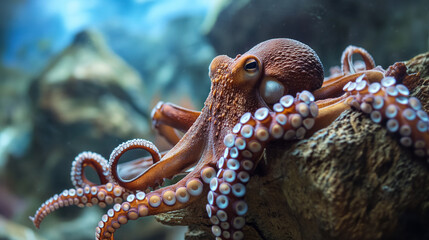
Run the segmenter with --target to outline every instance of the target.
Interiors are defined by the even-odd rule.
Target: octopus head
[[[213,83],[221,81],[234,87],[238,87],[243,90],[250,90],[257,89],[256,93],[260,96],[267,105],[271,105],[279,101],[281,97],[287,94],[293,95],[303,90],[313,91],[321,87],[323,82],[323,67],[315,51],[308,46],[298,41],[284,38],[267,40],[257,45],[244,54],[238,55],[234,60],[225,55],[217,56],[212,62],[209,68],[209,75]]]

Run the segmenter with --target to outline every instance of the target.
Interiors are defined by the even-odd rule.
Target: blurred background
[[[170,148],[151,128],[150,111],[159,100],[168,101],[193,109],[201,109],[210,88],[210,82],[207,75],[210,62],[217,54],[226,54],[232,57],[246,51],[259,42],[276,37],[294,38],[312,47],[319,54],[327,75],[331,66],[339,65],[342,51],[351,44],[363,47],[372,54],[377,64],[387,67],[397,61],[402,61],[429,50],[429,6],[425,0],[405,1],[378,1],[256,0],[122,0],[1,0],[0,8],[0,239],[93,239],[95,226],[107,209],[70,207],[62,209],[47,217],[39,230],[35,230],[27,216],[33,215],[41,203],[56,193],[71,187],[70,176],[71,163],[76,155],[87,150],[98,152],[107,158],[115,147],[123,141],[134,138],[144,138],[155,142],[160,149]],[[162,226],[150,217],[128,223],[115,234],[119,239],[183,239],[186,228]]]

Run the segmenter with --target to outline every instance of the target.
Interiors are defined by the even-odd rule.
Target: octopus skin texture
[[[48,214],[63,206],[76,205],[80,207],[98,205],[102,207],[113,205],[101,219],[96,228],[96,239],[112,239],[115,231],[130,220],[184,208],[196,201],[207,201],[206,210],[212,225],[212,232],[215,239],[244,239],[243,227],[246,223],[245,218],[248,207],[245,201],[246,185],[258,164],[266,146],[273,140],[280,139],[286,142],[306,138],[316,131],[327,126],[347,109],[352,108],[367,114],[373,122],[385,125],[388,131],[397,135],[400,143],[414,153],[423,164],[429,160],[428,115],[422,109],[418,99],[409,95],[409,89],[401,83],[419,76],[407,74],[404,63],[397,63],[385,70],[376,66],[372,58],[364,49],[350,46],[343,52],[341,68],[325,80],[322,65],[316,53],[307,45],[291,39],[271,39],[257,45],[244,54],[238,55],[233,59],[223,55],[215,57],[209,67],[209,75],[212,84],[210,93],[201,112],[185,109],[170,103],[159,103],[152,112],[153,126],[175,147],[161,154],[151,142],[139,138],[123,143],[113,150],[109,160],[93,152],[84,152],[77,156],[72,166],[71,177],[74,187],[50,198],[37,211],[31,219],[37,228]],[[147,150],[151,156],[120,164],[119,159],[126,152],[135,148]],[[88,166],[94,168],[98,174],[101,184],[97,185],[85,177],[83,169]],[[188,170],[186,176],[173,185],[157,188],[169,178]],[[364,62],[359,64],[352,61],[353,54],[360,54]],[[176,130],[185,132],[183,137],[178,136]]]

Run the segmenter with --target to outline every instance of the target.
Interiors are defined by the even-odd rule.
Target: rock
[[[37,234],[31,229],[22,225],[15,223],[4,218],[0,214],[0,239],[25,239],[38,240],[42,240],[46,239],[42,237]]]
[[[65,186],[70,185],[68,176],[70,172],[71,163],[76,155],[82,151],[89,150],[100,153],[107,158],[113,148],[123,141],[139,137],[144,138],[150,134],[149,112],[144,97],[144,88],[140,77],[137,72],[128,66],[105,45],[100,35],[91,31],[84,31],[76,35],[71,45],[56,57],[52,61],[33,83],[31,88],[33,137],[29,150],[24,158],[28,160],[25,168],[11,165],[11,169],[17,169],[22,172],[13,174],[17,176],[23,175],[30,176],[37,174],[41,185],[39,191],[52,193],[59,191]],[[37,168],[43,169],[47,174],[34,173],[32,169]],[[32,184],[24,181],[20,184]]]
[[[108,133],[123,138],[127,138],[131,135],[142,135],[148,132],[147,126],[148,113],[147,104],[144,100],[145,93],[141,78],[136,71],[129,66],[113,53],[109,49],[101,37],[96,32],[84,31],[76,35],[72,44],[53,60],[37,79],[33,85],[32,91],[36,109],[42,115],[48,114],[61,124],[68,125],[78,124],[80,122],[89,122],[94,126],[92,130],[94,135],[102,135]]]
[[[413,95],[421,100],[422,106],[426,112],[429,112],[429,53],[425,53],[417,56],[408,61],[406,65],[409,73],[419,73],[420,78],[413,82],[409,84],[409,88],[413,89]]]
[[[295,142],[277,141],[268,146],[264,157],[247,186],[246,200],[249,208],[244,229],[246,239],[413,239],[427,239],[429,235],[429,185],[426,184],[429,180],[427,163],[413,155],[411,151],[400,146],[397,137],[391,134],[384,128],[374,123],[360,112],[349,110],[342,114],[329,126],[320,130],[308,139]],[[156,216],[157,220],[169,225],[189,225],[190,229],[185,239],[213,239],[208,219],[205,212],[205,196],[201,202],[182,210]],[[428,52],[413,59],[406,63],[411,73],[419,69],[422,79],[420,85],[411,90],[412,94],[420,98],[427,112],[429,99]]]
[[[70,181],[70,172],[73,160],[82,151],[93,151],[99,153],[108,159],[111,152],[121,142],[134,138],[147,138],[152,135],[149,121],[150,117],[149,103],[145,101],[145,91],[140,75],[113,53],[104,43],[100,35],[91,31],[84,31],[76,35],[72,43],[49,64],[46,68],[32,83],[30,91],[30,113],[27,117],[32,133],[28,136],[29,147],[26,152],[21,147],[22,156],[11,157],[7,162],[6,170],[1,179],[6,179],[8,187],[17,195],[26,199],[26,208],[13,218],[31,226],[28,216],[33,215],[42,202],[49,197],[73,186]],[[47,237],[49,231],[56,231],[54,239],[63,239],[65,235],[70,239],[86,239],[94,235],[94,225],[88,224],[76,215],[83,212],[74,208],[64,208],[58,216],[54,214],[47,219],[45,227],[38,232]],[[82,224],[74,229],[80,233],[69,236],[71,228],[65,226],[67,219],[76,219],[76,225]],[[90,212],[92,223],[97,223],[105,210],[98,209]],[[64,227],[59,228],[48,223],[64,222]],[[135,228],[136,235],[140,235],[144,228]],[[94,179],[94,172],[86,171],[90,179]],[[24,147],[21,142],[15,141],[14,146]]]
[[[15,69],[10,69],[0,65],[0,76],[2,76],[0,83],[0,109],[2,110],[0,116],[0,172],[5,171],[4,167],[7,163],[9,156],[22,157],[29,144],[29,138],[31,135],[31,130],[30,111],[28,93],[28,88],[31,78],[22,72]]]

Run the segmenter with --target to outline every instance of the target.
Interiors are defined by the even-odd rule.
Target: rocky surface
[[[328,127],[317,132],[308,139],[293,143],[281,141],[270,144],[262,161],[248,184],[246,197],[249,207],[244,230],[247,239],[292,239],[425,239],[429,237],[428,225],[429,221],[429,178],[427,163],[413,155],[409,150],[400,146],[397,138],[359,112],[350,110],[345,112]],[[189,225],[190,229],[186,236],[187,240],[212,239],[210,224],[205,212],[205,197],[202,202],[183,210],[157,216],[162,223],[173,225]],[[426,111],[428,111],[429,93],[429,77],[428,70],[429,52],[407,62],[410,72],[420,71],[422,78],[411,92],[421,100]]]
[[[413,89],[412,94],[421,100],[422,105],[426,112],[429,112],[429,53],[425,53],[414,57],[406,63],[409,73],[418,73],[420,77],[417,81],[412,81],[414,82],[407,83],[410,89]]]

